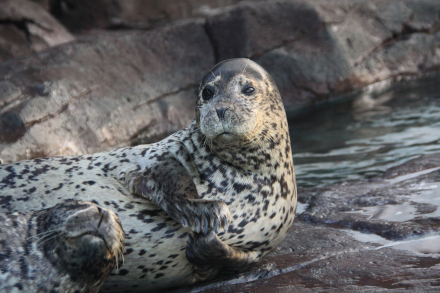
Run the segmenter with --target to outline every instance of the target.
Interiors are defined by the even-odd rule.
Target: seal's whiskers
[[[31,240],[34,239],[42,238],[46,237],[50,234],[56,233],[60,232],[63,225],[58,225],[46,231],[38,233],[34,235],[27,237],[27,238]]]
[[[35,240],[36,245],[40,245],[41,246],[54,239],[60,236],[57,232],[56,234],[52,234],[41,238],[36,241]]]

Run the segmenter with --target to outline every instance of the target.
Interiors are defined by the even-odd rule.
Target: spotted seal
[[[92,203],[73,200],[67,200],[50,208],[26,213],[15,212],[11,213],[0,213],[0,292],[77,292],[97,292],[116,264],[121,258],[124,245],[124,234],[119,220],[113,212]]]
[[[238,272],[250,268],[278,245],[285,236],[293,221],[296,208],[296,188],[287,121],[282,101],[274,81],[262,67],[249,59],[231,59],[218,64],[203,78],[199,90],[196,108],[196,118],[189,126],[154,144],[123,148],[114,151],[81,156],[45,158],[0,165],[0,208],[7,211],[39,209],[47,203],[55,203],[64,197],[94,201],[117,212],[127,234],[125,262],[118,272],[113,273],[103,286],[103,290],[118,292],[152,290],[193,283],[211,278],[219,272]]]

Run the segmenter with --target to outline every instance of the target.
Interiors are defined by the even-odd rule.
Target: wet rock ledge
[[[206,0],[181,1],[177,10],[176,1],[159,1],[155,9],[141,9],[143,1],[98,1],[85,5],[86,1],[0,0],[0,80],[0,157],[6,162],[45,156],[80,154],[103,151],[123,146],[156,141],[189,124],[194,116],[193,108],[197,86],[204,73],[217,62],[228,58],[241,57],[251,58],[265,67],[274,77],[279,87],[288,110],[308,105],[346,93],[380,81],[418,77],[438,71],[440,63],[440,2],[436,0],[386,0],[364,1],[358,0],[264,1],[214,1],[212,5]],[[75,12],[87,16],[74,24]],[[76,35],[72,36],[59,21],[63,22]],[[18,32],[13,38],[8,34],[12,29]],[[107,10],[97,10],[96,5],[105,6]],[[105,11],[97,16],[92,11]],[[162,19],[160,11],[168,11]]]
[[[278,292],[440,292],[440,153],[415,159],[389,170],[382,176],[370,180],[338,184],[322,188],[299,190],[299,199],[301,203],[296,219],[285,240],[263,263],[251,271],[237,276],[221,279],[194,287],[168,291],[168,293],[199,292],[253,292],[257,293]]]

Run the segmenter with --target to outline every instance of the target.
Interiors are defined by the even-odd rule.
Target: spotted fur
[[[103,287],[106,291],[127,292],[158,289],[188,284],[211,278],[219,272],[236,272],[248,269],[270,252],[282,241],[293,221],[296,208],[296,189],[287,122],[283,105],[277,87],[268,73],[257,64],[247,59],[232,59],[216,65],[202,80],[196,111],[196,118],[191,125],[157,143],[119,149],[111,152],[81,156],[45,158],[0,165],[0,208],[6,211],[37,210],[66,198],[89,200],[114,210],[118,215],[126,230],[126,252],[124,265],[110,277]],[[208,100],[202,94],[208,85],[213,94]],[[244,91],[250,87],[254,89],[250,94]]]
[[[115,266],[122,253],[124,242],[124,234],[119,220],[113,212],[98,206],[92,203],[73,200],[68,200],[51,208],[25,213],[0,213],[0,292],[61,292],[66,293],[97,292]]]

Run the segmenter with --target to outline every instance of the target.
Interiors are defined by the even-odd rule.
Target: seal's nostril
[[[224,119],[227,108],[224,108],[220,109],[216,109],[218,116],[220,119]]]
[[[98,225],[98,230],[100,227],[103,220],[104,216],[104,215],[101,215]]]
[[[102,208],[98,207],[97,208],[100,215],[102,212]]]

